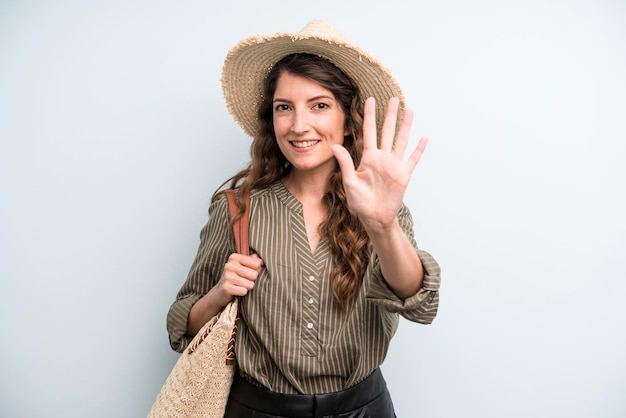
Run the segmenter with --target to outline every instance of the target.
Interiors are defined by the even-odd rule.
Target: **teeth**
[[[320,141],[301,141],[297,142],[292,142],[293,146],[297,148],[304,148],[312,146],[318,143]]]

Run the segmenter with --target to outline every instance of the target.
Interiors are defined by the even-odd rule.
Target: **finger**
[[[238,253],[232,253],[229,257],[228,262],[237,265],[237,264],[246,267],[253,269],[257,269],[263,266],[264,262],[257,254],[246,255]]]
[[[264,261],[255,253],[254,253],[250,255],[242,255],[241,264],[246,267],[259,271],[264,264]]]
[[[265,264],[264,265],[264,261],[258,254],[254,253],[250,255],[250,257],[255,258],[258,264],[258,268],[256,269],[260,270]]]
[[[420,139],[415,149],[407,161],[408,167],[411,172],[419,162],[428,143],[428,137],[424,136],[420,138]]]
[[[248,286],[237,285],[239,284],[225,282],[223,287],[225,293],[231,296],[245,296],[248,292],[254,288],[254,282],[247,282],[252,284]]]
[[[355,175],[355,170],[354,163],[351,156],[347,150],[343,146],[336,144],[331,147],[331,149],[337,160],[341,170],[344,179],[344,183]]]
[[[235,253],[230,256],[228,261],[224,267],[224,275],[226,280],[235,283],[240,283],[240,279],[245,280],[254,281],[260,272],[263,262],[261,258],[256,255],[247,256]]]
[[[411,109],[405,109],[404,115],[395,143],[393,150],[394,154],[400,157],[404,155],[410,136],[410,132],[411,126],[413,121],[414,113]]]
[[[376,118],[375,99],[372,97],[366,99],[364,106],[363,134],[364,146],[364,150],[371,149],[377,149],[377,133]]]
[[[399,105],[399,99],[394,97],[389,99],[381,132],[380,147],[381,151],[391,152],[393,147],[396,132],[397,116]]]
[[[228,282],[236,284],[241,284],[242,281],[254,281],[258,274],[257,270],[242,266],[231,263],[227,263],[224,267],[224,276],[225,282]]]
[[[223,289],[229,294],[241,296],[241,291],[246,291],[253,289],[259,273],[255,270],[250,269],[238,270],[229,268],[226,265],[224,272]]]

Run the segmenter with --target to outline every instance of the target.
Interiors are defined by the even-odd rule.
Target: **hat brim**
[[[258,109],[262,99],[264,82],[271,68],[282,58],[293,53],[305,53],[314,54],[326,59],[338,67],[356,83],[360,91],[361,101],[373,96],[376,102],[377,125],[379,132],[384,118],[384,113],[388,100],[393,97],[400,98],[399,122],[402,118],[405,102],[402,90],[390,71],[371,55],[357,47],[339,40],[315,36],[303,36],[299,34],[280,33],[268,36],[256,36],[245,39],[229,51],[224,63],[221,82],[228,110],[247,135],[255,138],[259,132]]]

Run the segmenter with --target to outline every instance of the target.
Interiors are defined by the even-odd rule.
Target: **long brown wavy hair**
[[[333,93],[345,116],[345,130],[350,133],[344,139],[344,146],[352,157],[356,167],[360,163],[363,149],[362,131],[363,117],[363,103],[360,98],[358,88],[350,78],[337,67],[325,59],[311,54],[298,53],[289,55],[280,60],[269,72],[265,82],[262,101],[257,114],[261,125],[259,136],[255,137],[250,148],[251,160],[248,167],[239,172],[222,184],[220,189],[229,182],[231,188],[239,188],[238,196],[243,196],[252,189],[263,189],[287,175],[291,169],[291,165],[279,149],[275,136],[273,122],[273,99],[278,80],[282,73],[287,72],[313,80]],[[330,284],[334,299],[340,309],[345,312],[358,293],[370,256],[370,247],[369,238],[359,219],[348,210],[340,169],[338,164],[329,178],[329,191],[322,197],[329,216],[320,226],[321,237],[329,242],[334,263],[330,276]],[[240,218],[245,202],[240,201]]]

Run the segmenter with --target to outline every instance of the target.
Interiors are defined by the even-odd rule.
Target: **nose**
[[[308,117],[305,111],[300,110],[296,110],[293,114],[293,118],[292,125],[291,129],[293,133],[300,134],[306,132],[308,129],[309,124]]]

